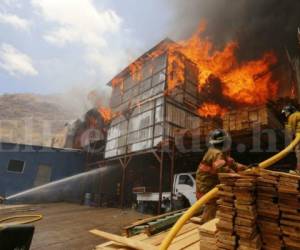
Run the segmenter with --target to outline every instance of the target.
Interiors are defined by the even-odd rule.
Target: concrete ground
[[[147,216],[132,210],[124,210],[113,208],[99,208],[87,207],[75,204],[59,203],[55,203],[53,204],[49,204],[22,206],[8,206],[0,205],[0,219],[8,216],[28,214],[43,214],[43,219],[34,223],[35,227],[35,232],[32,243],[31,250],[90,250],[99,244],[105,242],[102,238],[92,235],[88,231],[95,228],[112,233],[121,234],[121,228],[133,222],[146,217]]]

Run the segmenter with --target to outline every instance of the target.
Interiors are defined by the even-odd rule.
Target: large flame
[[[98,110],[102,117],[105,123],[109,123],[111,120],[113,116],[112,110],[109,108],[103,107],[99,107]]]
[[[191,38],[186,41],[180,42],[176,45],[170,47],[170,53],[174,55],[176,52],[180,52],[187,58],[196,64],[199,70],[198,83],[200,94],[209,84],[213,84],[210,80],[211,76],[218,78],[221,83],[221,95],[228,101],[239,104],[252,105],[257,105],[266,103],[268,99],[275,97],[277,93],[278,82],[272,79],[272,73],[269,68],[278,62],[274,53],[270,52],[265,53],[260,59],[239,63],[234,53],[239,45],[235,42],[230,42],[226,44],[223,50],[216,50],[211,41],[207,38],[200,38],[206,26],[202,21],[197,31]],[[211,97],[210,103],[204,103],[199,109],[200,115],[222,115],[225,109],[221,108],[222,103],[218,102],[217,98]],[[184,69],[180,69],[177,74],[182,82]],[[172,83],[168,85],[170,89],[174,88],[176,84]],[[176,62],[180,61],[175,57]]]
[[[218,104],[206,102],[204,104],[199,107],[198,112],[200,114],[207,117],[210,116],[214,117],[215,116],[222,116],[229,110],[224,107],[223,107]]]
[[[129,66],[129,71],[133,79],[138,81],[142,78],[141,71],[145,60],[151,59],[167,52],[168,56],[168,88],[166,94],[171,93],[173,89],[185,82],[185,65],[183,57],[194,63],[197,67],[199,71],[198,76],[198,90],[205,98],[198,110],[199,115],[210,116],[222,115],[229,109],[223,107],[229,105],[237,107],[241,105],[258,105],[266,103],[268,99],[272,99],[276,96],[278,88],[278,82],[272,78],[271,67],[278,62],[274,52],[267,52],[258,59],[250,61],[239,62],[235,54],[238,47],[237,42],[231,41],[226,44],[222,50],[217,50],[211,40],[207,38],[203,38],[203,33],[206,28],[206,22],[201,22],[198,29],[190,39],[176,43],[171,43],[161,47],[155,51],[151,52],[146,59],[138,60]],[[122,85],[123,80],[120,77],[112,81],[113,87],[118,84]]]

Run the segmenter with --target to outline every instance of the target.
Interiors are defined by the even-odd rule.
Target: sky
[[[0,93],[22,93],[27,92],[45,94],[59,93],[71,89],[92,88],[103,88],[109,80],[132,60],[153,46],[168,35],[168,25],[171,21],[173,13],[166,1],[155,0],[41,0],[0,0]]]

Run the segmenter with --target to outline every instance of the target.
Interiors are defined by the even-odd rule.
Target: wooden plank
[[[89,232],[98,236],[106,239],[111,240],[129,247],[140,250],[152,250],[156,249],[155,246],[145,243],[142,242],[138,240],[128,238],[113,234],[102,231],[95,229],[91,230]]]
[[[161,243],[166,236],[166,234],[169,232],[167,231],[160,233],[156,235],[152,236],[147,239],[143,240],[146,242],[153,245],[157,245],[161,244]],[[177,236],[178,238],[181,235],[186,234],[186,233],[195,229],[198,228],[198,225],[193,223],[186,223],[178,233]]]
[[[191,245],[196,242],[199,242],[200,238],[198,230],[193,230],[193,233],[187,235],[180,240],[178,240],[172,243],[168,249],[171,250],[176,250],[185,249],[186,247]]]
[[[201,224],[201,218],[199,217],[193,217],[189,220],[192,222],[196,224]]]
[[[214,219],[200,226],[199,231],[200,229],[200,233],[203,232],[213,234],[215,234],[217,230],[217,227],[216,226],[219,221],[219,219],[217,218]]]
[[[148,235],[144,233],[140,233],[142,234],[136,235],[131,237],[131,239],[139,240],[142,241],[148,238]],[[121,247],[122,245],[117,243],[113,241],[110,241],[106,242],[97,246],[98,247],[107,247],[111,245]]]
[[[186,247],[185,250],[200,250],[200,247],[199,242],[195,242],[195,243],[191,245]]]

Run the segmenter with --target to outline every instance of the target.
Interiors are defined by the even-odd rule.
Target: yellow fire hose
[[[214,188],[197,201],[197,202],[184,213],[172,228],[168,234],[163,241],[159,249],[160,250],[167,250],[173,240],[179,231],[188,220],[205,204],[209,201],[217,196],[218,192],[218,188]],[[297,133],[295,138],[285,149],[268,159],[264,161],[258,165],[258,168],[266,168],[277,162],[282,159],[290,153],[300,142],[300,133]]]
[[[8,217],[0,220],[0,227],[9,226],[9,225],[26,224],[31,223],[42,219],[43,217],[42,215],[38,214],[36,215],[20,215]]]

